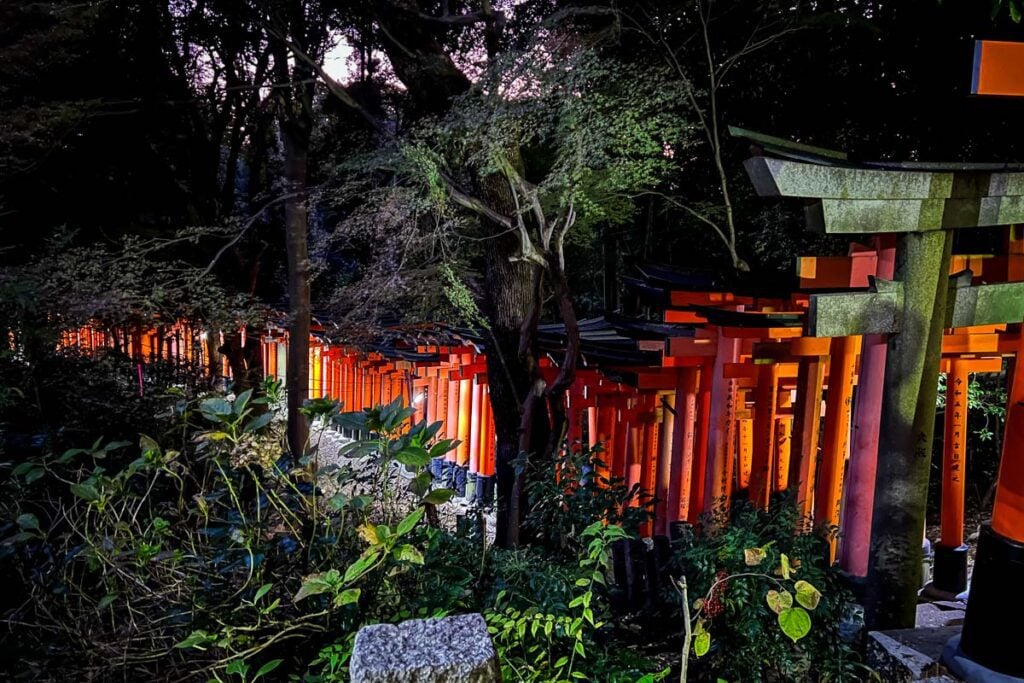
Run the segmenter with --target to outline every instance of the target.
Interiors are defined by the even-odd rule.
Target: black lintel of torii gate
[[[943,328],[1024,321],[1024,282],[971,287],[969,272],[948,278],[953,230],[1024,223],[1024,165],[988,164],[854,163],[843,154],[733,128],[731,134],[751,141],[755,154],[744,165],[759,195],[807,199],[806,214],[808,228],[832,234],[898,233],[894,281],[875,280],[870,292],[812,295],[809,313],[809,334],[820,336],[884,333],[888,338],[865,607],[868,629],[914,628],[921,577],[921,536],[924,525]],[[972,591],[962,652],[984,667],[1024,677],[1024,658],[1019,658],[1008,638],[1014,638],[997,614],[1024,614],[1024,538],[1011,539],[983,528],[972,586],[984,575],[1001,579],[998,590]]]

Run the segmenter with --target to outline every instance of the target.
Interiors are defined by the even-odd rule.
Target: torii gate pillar
[[[888,333],[887,351],[865,607],[867,626],[874,630],[915,626],[917,593],[921,585],[921,535],[923,531],[935,417],[935,404],[943,328],[1021,321],[1021,294],[1019,283],[958,288],[952,306],[947,307],[952,229],[1024,223],[1024,167],[964,165],[938,166],[849,163],[841,153],[815,149],[741,131],[742,136],[787,158],[756,156],[744,163],[756,189],[763,196],[799,197],[816,200],[806,208],[809,227],[833,234],[899,233],[894,282],[877,281],[873,292],[811,296],[808,318],[808,334],[829,337]]]

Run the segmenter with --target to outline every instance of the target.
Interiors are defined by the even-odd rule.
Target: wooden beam
[[[975,95],[1001,96],[1005,97],[1024,96],[1024,43],[1019,42],[984,40],[976,40],[975,47],[971,89],[971,93]]]

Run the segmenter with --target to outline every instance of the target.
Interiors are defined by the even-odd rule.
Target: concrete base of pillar
[[[452,482],[451,486],[456,492],[456,497],[466,497],[467,489],[467,484],[468,468],[464,466],[453,465],[452,474]]]
[[[476,472],[469,472],[466,476],[466,502],[472,503],[476,501],[477,476]]]
[[[979,537],[970,594],[959,649],[962,656],[981,666],[1002,674],[1024,678],[1024,659],[1021,655],[1021,632],[1006,621],[1024,614],[1024,550],[1024,544],[1005,537],[992,530],[989,524],[983,524]]]
[[[432,458],[428,466],[429,471],[435,480],[441,480],[444,467],[445,459],[442,457]]]
[[[454,488],[454,479],[456,466],[454,461],[444,459],[441,464],[440,483],[441,487],[446,488]]]
[[[967,589],[968,567],[968,546],[948,547],[937,543],[934,547],[934,558],[932,584],[934,588],[941,592],[955,595]]]
[[[941,658],[942,664],[948,668],[950,672],[966,683],[1019,683],[1022,678],[997,672],[983,666],[965,656],[960,648],[961,635],[956,635],[947,642]]]
[[[493,504],[495,480],[494,476],[485,476],[477,474],[476,493],[476,501],[479,506],[488,506]]]

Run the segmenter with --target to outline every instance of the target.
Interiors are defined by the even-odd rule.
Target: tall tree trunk
[[[485,308],[491,327],[493,352],[487,354],[488,381],[496,434],[496,477],[497,499],[496,544],[502,547],[518,544],[518,530],[522,511],[521,496],[513,503],[513,491],[516,478],[513,463],[520,452],[522,402],[530,388],[532,377],[520,357],[521,325],[531,312],[537,275],[533,266],[522,262],[510,262],[509,257],[517,242],[502,237],[495,240],[495,248],[488,250],[484,274]]]
[[[308,396],[309,380],[309,344],[311,321],[310,271],[308,253],[308,221],[306,201],[309,136],[307,121],[282,121],[286,190],[292,197],[285,202],[285,219],[290,327],[287,363],[287,396],[288,444],[293,460],[302,456],[308,437],[308,423],[299,410]]]

